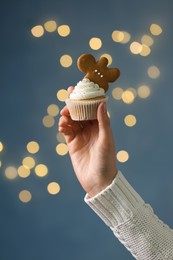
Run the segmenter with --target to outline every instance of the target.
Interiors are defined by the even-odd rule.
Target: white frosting
[[[78,100],[85,99],[89,99],[101,96],[104,96],[105,92],[103,88],[100,88],[98,84],[96,84],[88,79],[86,78],[85,78],[79,82],[78,83],[75,87],[73,91],[70,95],[70,99],[74,99]]]

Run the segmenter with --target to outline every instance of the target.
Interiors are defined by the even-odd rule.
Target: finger
[[[61,115],[66,116],[70,116],[70,114],[67,106],[65,106],[60,112]]]
[[[74,87],[73,86],[69,86],[67,90],[69,94],[73,91]]]
[[[103,138],[107,138],[107,135],[110,134],[111,130],[110,125],[110,120],[108,116],[107,111],[106,102],[102,102],[99,106],[98,108],[97,115],[99,129],[99,133]]]

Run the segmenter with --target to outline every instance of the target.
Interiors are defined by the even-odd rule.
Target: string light
[[[60,185],[59,184],[55,182],[50,182],[52,183],[49,183],[47,187],[48,193],[52,194],[50,195],[55,195],[59,193],[60,191]]]
[[[117,155],[117,160],[122,163],[124,163],[128,161],[129,157],[129,155],[127,151],[123,150],[122,150],[118,152]]]
[[[100,38],[94,37],[90,39],[89,44],[90,48],[94,50],[97,50],[101,48],[102,44],[102,42]]]
[[[31,193],[27,190],[22,190],[21,192],[20,190],[19,196],[19,200],[24,203],[28,203],[31,199],[32,197]]]
[[[71,56],[67,54],[65,54],[61,56],[60,61],[61,66],[67,68],[71,66],[73,62],[73,60]]]

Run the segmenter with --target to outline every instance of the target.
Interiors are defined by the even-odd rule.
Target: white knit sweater
[[[136,191],[132,187],[127,181],[120,171],[119,171],[111,185],[104,190],[102,192],[91,198],[89,198],[87,194],[85,197],[85,201],[98,215],[111,229],[115,235],[121,242],[131,253],[135,259],[142,260],[164,260],[166,259],[173,260],[173,230],[171,229],[160,220],[158,218],[154,213],[150,205],[146,204]]]

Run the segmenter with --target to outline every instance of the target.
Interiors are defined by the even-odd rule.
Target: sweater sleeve
[[[158,218],[154,213],[150,205],[146,204],[140,196],[132,187],[125,178],[120,171],[119,171],[111,184],[104,190],[90,199],[86,193],[85,201],[110,228],[119,240],[131,253],[135,259],[142,260],[164,260],[166,259],[173,260],[173,230],[171,229]]]

